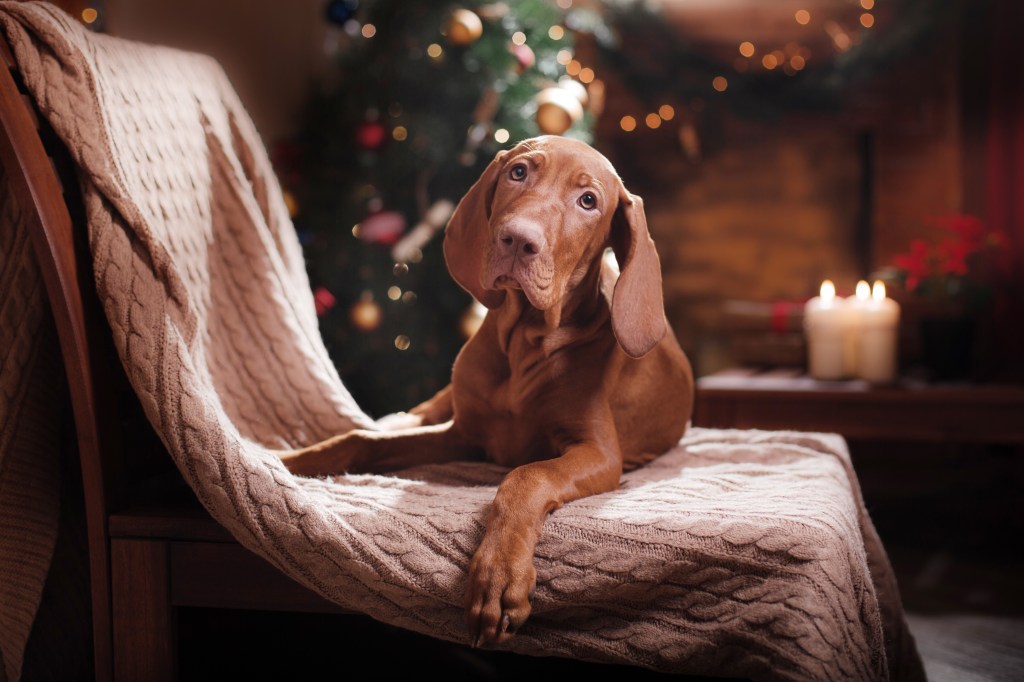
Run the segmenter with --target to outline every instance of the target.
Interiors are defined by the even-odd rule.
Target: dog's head
[[[562,304],[565,295],[585,280],[590,269],[599,267],[605,247],[612,246],[621,268],[612,301],[612,327],[622,349],[632,357],[640,357],[650,351],[666,333],[659,259],[648,231],[641,199],[626,190],[610,162],[590,146],[569,138],[546,136],[526,140],[509,151],[500,151],[458,205],[446,229],[444,251],[449,270],[459,284],[489,309],[502,305],[508,289],[521,289],[532,306],[545,311]]]

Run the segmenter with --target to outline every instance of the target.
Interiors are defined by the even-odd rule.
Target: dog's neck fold
[[[606,284],[607,272],[603,274],[602,265],[599,261],[595,266],[587,268],[582,280],[577,284],[568,288],[559,303],[545,310],[534,308],[521,290],[509,290],[502,305],[489,313],[496,316],[499,348],[507,356],[514,334],[522,334],[529,346],[536,348],[546,357],[563,348],[591,337],[601,327],[610,322],[610,301],[605,294],[612,289]]]

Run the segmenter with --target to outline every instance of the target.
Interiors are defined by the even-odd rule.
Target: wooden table
[[[721,428],[787,429],[834,432],[855,440],[1024,445],[1024,385],[932,384],[904,378],[893,386],[873,387],[862,381],[819,381],[806,376],[801,369],[770,369],[735,368],[698,378],[696,386],[694,425]]]

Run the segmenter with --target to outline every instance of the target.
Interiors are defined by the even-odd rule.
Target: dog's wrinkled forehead
[[[524,141],[509,151],[505,159],[506,167],[518,159],[532,160],[540,166],[557,165],[561,175],[570,173],[576,176],[589,176],[600,183],[618,182],[618,175],[611,163],[606,157],[589,145],[578,140],[557,136],[541,136]]]

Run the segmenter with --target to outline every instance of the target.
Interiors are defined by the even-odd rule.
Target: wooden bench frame
[[[95,290],[83,211],[73,163],[61,142],[39,114],[21,82],[9,45],[0,37],[0,52],[5,68],[0,68],[0,159],[14,195],[27,216],[33,249],[40,266],[57,331],[72,407],[83,486],[88,541],[95,673],[96,680],[174,680],[177,676],[175,608],[196,607],[342,613],[341,608],[299,585],[238,543],[202,509],[141,416],[112,343],[112,337]],[[125,455],[125,424],[134,419],[136,428],[148,431],[151,450],[140,453],[133,447],[131,461]],[[148,457],[156,469],[137,466]]]

